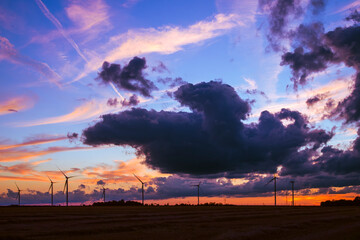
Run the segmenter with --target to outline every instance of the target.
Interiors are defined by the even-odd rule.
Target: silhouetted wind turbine
[[[144,205],[144,183],[133,173],[134,176],[141,182],[142,186],[142,205]]]
[[[51,206],[53,206],[53,184],[57,182],[53,182],[50,178],[51,177],[47,176],[51,183],[48,191],[49,193],[51,189]]]
[[[196,185],[192,185],[192,186],[196,186],[198,191],[197,190],[198,194],[198,206],[199,204],[199,191],[201,182],[198,182],[200,183]]]
[[[21,194],[20,193],[21,191],[15,181],[16,188],[17,186],[18,193],[16,198],[18,199],[18,204],[20,207],[20,200]]]
[[[68,176],[59,168],[58,168],[64,176],[66,180],[65,181],[64,188],[63,192],[65,192],[66,189],[66,206],[68,206],[68,179],[75,177],[76,176]]]
[[[294,206],[294,182],[296,181],[290,181],[290,182],[292,186],[292,206]]]
[[[105,204],[105,195],[106,187],[105,189],[103,185],[102,187],[102,191],[103,201]]]
[[[269,184],[270,182],[274,181],[274,204],[276,207],[276,181],[277,177],[275,173],[274,176],[265,186]]]

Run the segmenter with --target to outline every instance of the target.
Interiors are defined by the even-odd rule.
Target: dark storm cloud
[[[290,21],[298,18],[303,15],[307,11],[301,5],[301,0],[259,0],[259,8],[263,11],[268,10],[269,12],[268,18],[269,30],[267,37],[269,41],[271,48],[275,51],[280,51],[285,49],[282,45],[282,40],[291,36],[288,25]],[[312,14],[316,15],[324,9],[325,5],[324,0],[311,0],[307,8],[311,10]]]
[[[277,166],[282,164],[289,156],[297,153],[300,147],[311,144],[313,152],[331,138],[333,134],[317,129],[312,129],[307,126],[307,120],[299,112],[282,109],[279,113],[273,114],[266,111],[262,112],[258,122],[247,125],[241,122],[248,116],[250,109],[249,104],[238,96],[233,88],[228,85],[213,81],[208,83],[190,84],[183,85],[174,93],[175,99],[192,110],[192,112],[173,112],[148,110],[137,108],[115,114],[102,115],[102,121],[83,131],[84,143],[95,146],[107,144],[128,145],[137,149],[138,153],[145,156],[145,163],[151,167],[167,173],[183,173],[193,175],[201,175],[233,173],[266,172],[276,172]],[[286,119],[293,122],[286,126],[281,122]]]
[[[330,95],[327,93],[323,93],[325,94],[318,94],[306,100],[306,103],[308,107],[312,107],[315,104],[327,98]]]
[[[98,75],[98,79],[105,83],[111,83],[115,84],[118,88],[134,92],[138,92],[146,97],[151,97],[151,91],[157,89],[153,82],[145,78],[143,71],[146,67],[146,62],[145,58],[134,57],[129,63],[122,68],[119,64],[111,64],[105,61],[102,66],[102,71]]]
[[[68,138],[70,142],[75,140],[78,139],[78,133],[74,133],[76,132],[72,133],[68,133],[67,135],[67,139]]]
[[[99,180],[99,182],[98,180],[96,184],[99,185],[105,185],[106,184],[103,180]]]
[[[352,93],[351,94],[338,104],[336,108],[332,113],[333,116],[337,116],[339,118],[345,119],[347,123],[358,122],[360,118],[360,73],[358,73],[355,78],[355,82]]]
[[[131,106],[135,106],[139,104],[140,100],[139,100],[137,95],[133,94],[129,99],[124,98],[122,101],[117,99],[118,98],[109,98],[107,102],[107,105],[113,107],[117,107],[120,103],[121,105],[122,106],[127,107]]]
[[[107,105],[111,107],[118,107],[116,106],[120,103],[118,99],[116,98],[109,98],[107,102]]]
[[[164,77],[166,78],[158,78],[157,81],[158,82],[168,86],[171,87],[179,86],[188,83],[185,81],[180,77],[173,78],[169,77]]]
[[[134,106],[139,105],[137,104],[141,101],[139,100],[137,95],[133,94],[128,100],[126,99],[125,99],[121,102],[122,106]]]
[[[324,26],[320,23],[313,23],[309,25],[300,25],[292,34],[295,39],[293,44],[295,48],[293,52],[288,52],[282,55],[282,60],[281,65],[289,65],[292,71],[292,80],[294,84],[294,88],[297,89],[299,84],[304,86],[307,82],[310,74],[325,70],[328,67],[329,63],[336,63],[340,60],[336,58],[330,47],[323,43],[324,31]]]
[[[291,33],[293,52],[287,52],[282,55],[282,60],[281,65],[289,65],[293,75],[292,80],[296,91],[299,85],[303,85],[307,83],[311,74],[323,71],[331,65],[336,64],[343,63],[348,67],[354,68],[357,72],[354,78],[353,90],[349,96],[339,103],[335,103],[330,100],[327,105],[332,105],[337,104],[336,109],[326,116],[341,119],[345,119],[346,123],[351,123],[359,121],[360,115],[360,38],[360,26],[356,24],[348,27],[339,27],[329,32],[325,32],[322,23],[313,23],[306,25],[302,24],[295,30]],[[349,19],[356,19],[358,13],[354,13],[350,15]],[[314,97],[313,102],[318,100]]]
[[[349,21],[360,22],[360,14],[356,9],[355,11],[351,13],[347,18],[346,16],[346,20]]]
[[[166,72],[170,73],[169,69],[168,69],[164,63],[160,61],[158,65],[151,68],[152,71],[155,72],[162,73]]]

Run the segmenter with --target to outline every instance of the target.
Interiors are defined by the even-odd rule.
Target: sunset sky
[[[145,182],[145,199],[147,203],[196,203],[197,189],[192,185],[200,183],[201,202],[215,202],[239,204],[273,204],[273,182],[265,186],[275,173],[278,177],[279,204],[290,204],[290,181],[295,180],[296,204],[312,205],[328,199],[353,198],[360,193],[360,137],[358,131],[360,116],[360,16],[360,0],[195,0],[175,0],[171,1],[129,0],[56,1],[46,0],[1,0],[0,8],[0,205],[16,204],[17,184],[22,191],[22,204],[50,204],[48,175],[54,182],[54,202],[64,204],[64,178],[59,169],[74,177],[69,180],[70,201],[74,204],[89,203],[101,200],[101,187],[105,184],[108,200],[141,200],[141,186],[133,172]]]

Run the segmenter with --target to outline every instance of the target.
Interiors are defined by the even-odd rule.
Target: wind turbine
[[[50,178],[51,177],[47,176],[50,181],[50,183],[51,183],[48,191],[49,193],[51,189],[51,206],[53,206],[53,184],[57,182],[53,182]]]
[[[198,207],[199,205],[199,192],[201,181],[198,183],[200,184],[194,185],[191,186],[196,186],[198,191],[197,190],[198,194]]]
[[[290,182],[292,186],[292,206],[294,206],[294,182],[296,181],[290,181]]]
[[[105,204],[105,195],[106,187],[105,189],[103,185],[102,187],[102,191],[103,201]]]
[[[64,176],[66,180],[65,181],[64,188],[63,192],[65,192],[66,189],[66,206],[68,206],[68,179],[75,177],[76,176],[68,176],[59,168],[58,168]]]
[[[16,199],[18,199],[18,204],[20,207],[20,198],[21,194],[20,193],[21,191],[15,181],[16,188],[17,186],[18,193]]]
[[[142,186],[142,205],[144,205],[144,182],[143,182],[133,173],[134,176],[141,182]]]
[[[270,182],[274,181],[274,204],[276,207],[276,179],[278,178],[275,173],[273,177],[266,185],[265,183],[265,186],[269,184]]]

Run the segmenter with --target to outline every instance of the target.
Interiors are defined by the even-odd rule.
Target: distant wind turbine
[[[66,189],[66,206],[68,206],[68,179],[75,177],[76,176],[68,176],[59,168],[58,168],[64,176],[66,180],[65,181],[64,188],[63,192],[65,192]]]
[[[50,181],[50,183],[51,183],[48,191],[49,193],[51,189],[51,206],[53,206],[53,184],[57,182],[53,182],[50,178],[51,177],[47,176]]]
[[[133,173],[134,176],[141,182],[142,186],[142,205],[144,205],[144,182],[141,181],[140,178],[139,178]]]
[[[292,186],[292,206],[294,206],[294,182],[296,181],[290,181],[290,182]]]
[[[19,207],[21,202],[20,201],[21,193],[20,195],[21,191],[15,181],[16,188],[17,186],[18,193],[16,199],[18,199],[18,203]]]
[[[269,184],[270,182],[274,181],[274,204],[276,207],[276,181],[278,177],[277,177],[275,173],[273,177],[266,185],[265,183],[265,186]]]
[[[192,186],[196,186],[198,191],[197,190],[198,194],[198,206],[199,204],[199,191],[201,182],[198,182],[200,183],[196,185],[192,185]]]
[[[103,185],[102,188],[102,193],[103,201],[105,204],[105,193],[106,189]]]

